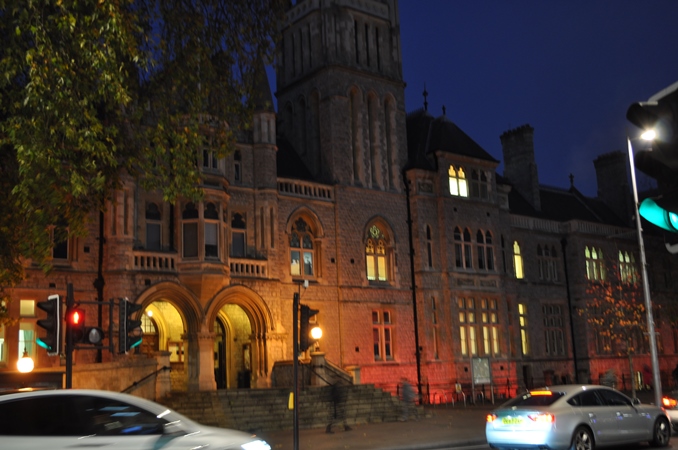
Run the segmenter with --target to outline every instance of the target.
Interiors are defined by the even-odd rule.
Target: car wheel
[[[576,429],[572,439],[570,450],[592,450],[596,447],[590,430],[587,427],[581,426]]]
[[[664,447],[668,446],[670,440],[671,434],[671,428],[669,423],[667,419],[663,417],[657,419],[654,425],[653,432],[653,437],[650,443],[653,447]]]

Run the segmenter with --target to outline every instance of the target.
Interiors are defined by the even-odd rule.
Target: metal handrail
[[[172,369],[168,366],[163,366],[163,367],[147,375],[141,379],[137,381],[133,382],[133,384],[120,392],[123,393],[128,393],[135,389],[142,383],[148,379],[154,376],[157,376],[160,372]]]

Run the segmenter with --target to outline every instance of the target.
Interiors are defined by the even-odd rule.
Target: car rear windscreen
[[[556,402],[559,398],[563,397],[564,393],[547,391],[547,393],[527,393],[510,400],[502,406],[508,407],[515,406],[549,406]]]

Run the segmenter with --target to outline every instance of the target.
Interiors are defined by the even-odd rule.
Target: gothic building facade
[[[613,152],[596,159],[598,197],[585,197],[573,186],[563,190],[539,184],[531,126],[525,125],[502,133],[504,174],[497,174],[499,163],[444,115],[435,118],[424,108],[406,114],[397,0],[300,0],[288,10],[277,61],[277,114],[266,82],[261,85],[261,105],[254,114],[252,131],[227,158],[217,159],[208,147],[195,150],[204,175],[202,202],[165,203],[157,192],[145,192],[130,178],[114,195],[105,214],[92,222],[90,234],[55,246],[53,271],[46,276],[29,264],[25,281],[12,292],[12,315],[20,321],[0,331],[0,371],[12,372],[24,351],[36,360],[36,371],[59,369],[60,361],[35,345],[40,313],[35,304],[73,284],[76,301],[95,300],[98,263],[101,259],[105,299],[126,297],[139,306],[144,338],[137,355],[103,354],[103,361],[125,361],[169,351],[175,388],[202,390],[272,385],[275,364],[292,360],[293,295],[315,310],[324,335],[314,349],[324,352],[329,363],[352,374],[358,381],[393,389],[403,376],[427,386],[428,392],[449,390],[454,384],[495,389],[501,396],[541,383],[595,381],[612,369],[620,386],[633,378],[619,342],[607,342],[589,321],[590,303],[598,295],[592,286],[613,281],[627,295],[639,295],[640,263],[625,153]],[[675,293],[671,255],[667,253],[660,237],[645,233],[653,301],[668,305]],[[668,314],[657,313],[660,364],[665,380],[678,361],[676,334]],[[646,336],[639,332],[634,341],[636,369],[649,362]],[[95,364],[95,351],[77,350],[75,364]]]

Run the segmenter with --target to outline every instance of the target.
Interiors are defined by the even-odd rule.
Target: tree
[[[637,280],[637,276],[634,272],[627,272],[628,277],[622,282],[616,281],[601,280],[591,283],[587,292],[588,296],[586,306],[579,310],[579,314],[585,317],[586,321],[592,327],[597,339],[597,352],[602,353],[615,354],[619,356],[628,356],[630,373],[633,374],[632,355],[637,354],[640,349],[644,348],[647,334],[646,327],[646,310]],[[632,379],[632,392],[635,394],[635,386]]]
[[[82,235],[92,211],[103,211],[109,195],[126,173],[136,178],[145,189],[159,189],[170,203],[181,196],[197,200],[201,197],[197,152],[207,138],[218,157],[230,152],[237,136],[248,128],[254,100],[254,75],[264,61],[272,61],[277,30],[287,2],[283,0],[8,0],[0,0],[0,143],[0,253],[0,294],[7,300],[7,289],[22,279],[22,259],[28,258],[48,269],[53,244],[71,235]],[[0,309],[0,322],[8,317]]]

